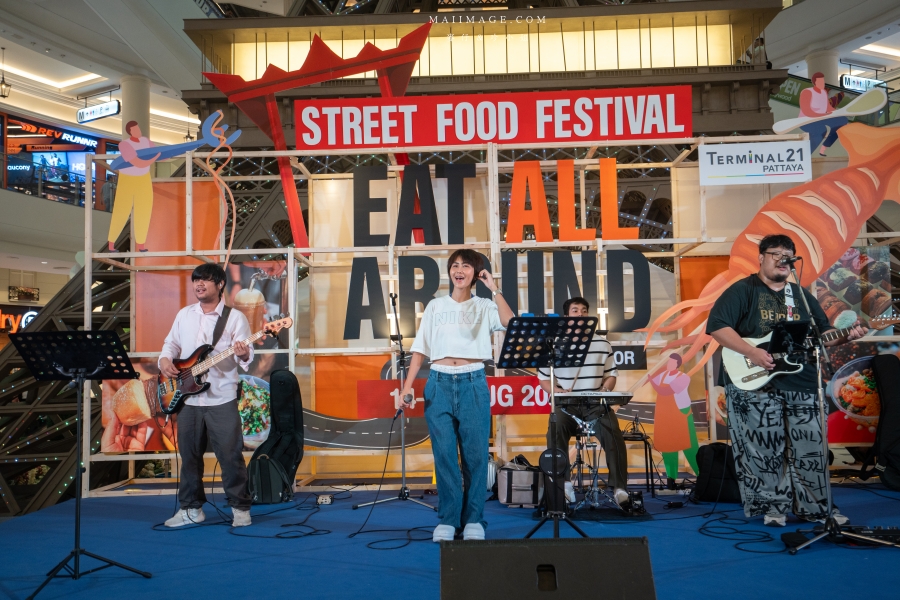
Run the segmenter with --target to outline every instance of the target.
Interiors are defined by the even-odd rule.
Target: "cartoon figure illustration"
[[[666,370],[651,378],[649,382],[657,393],[657,397],[654,420],[654,446],[662,455],[670,489],[674,489],[675,480],[678,476],[679,452],[683,452],[694,473],[699,473],[696,458],[698,443],[688,390],[691,377],[680,370],[683,360],[680,354],[674,353],[668,356]]]
[[[796,254],[805,258],[800,284],[807,287],[842,256],[853,243],[858,230],[879,208],[884,200],[900,201],[900,128],[876,128],[853,122],[841,128],[838,135],[849,156],[848,166],[780,193],[769,201],[736,238],[732,246],[728,270],[717,275],[706,285],[697,299],[681,302],[666,310],[646,328],[648,343],[655,332],[674,332],[686,326],[699,317],[705,317],[717,298],[734,282],[758,271],[758,244],[766,234],[783,233],[796,239]],[[687,373],[694,374],[710,359],[719,346],[705,331],[705,319],[695,330],[667,345],[665,349],[689,346],[683,353],[683,360],[690,360],[706,346],[702,359]],[[654,378],[665,365],[658,364],[648,373]],[[860,102],[867,94],[853,102]],[[647,380],[643,379],[636,385],[641,385]]]
[[[843,92],[831,98],[825,88],[825,81],[823,73],[816,72],[811,79],[813,87],[802,90],[799,97],[800,107],[800,115],[808,117],[821,117],[832,113],[843,98]],[[810,138],[810,151],[814,153],[821,143],[820,156],[826,156],[827,149],[831,147],[838,138],[838,129],[848,124],[848,119],[843,116],[835,116],[830,118],[818,120],[801,126],[800,129],[808,133]],[[830,133],[827,131],[830,126]]]
[[[135,241],[139,251],[147,251],[145,245],[152,212],[153,198],[152,184],[149,169],[154,162],[178,156],[208,144],[214,148],[231,145],[242,134],[239,129],[225,139],[224,134],[229,125],[215,125],[222,117],[222,111],[216,111],[208,116],[202,124],[202,137],[195,141],[166,146],[154,147],[151,141],[143,135],[137,122],[131,121],[126,124],[126,130],[130,137],[119,144],[121,155],[110,164],[109,169],[119,173],[115,191],[115,196],[108,238],[108,247],[110,252],[115,252],[114,244],[134,209]]]
[[[119,148],[122,155],[131,165],[120,170],[108,237],[108,247],[110,252],[115,252],[115,241],[125,226],[133,208],[134,219],[135,241],[139,251],[146,251],[145,244],[149,227],[153,203],[153,190],[150,172],[150,166],[160,158],[161,154],[157,152],[153,157],[145,159],[138,158],[137,151],[143,149],[154,146],[147,136],[143,136],[137,121],[129,121],[124,128],[130,137],[120,142]]]

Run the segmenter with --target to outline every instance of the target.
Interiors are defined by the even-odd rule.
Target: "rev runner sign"
[[[803,182],[811,180],[811,172],[809,142],[805,140],[786,142],[738,143],[699,145],[699,167],[700,185],[723,185],[756,184],[774,182]]]
[[[692,136],[691,86],[669,86],[641,88],[510,93],[351,99],[298,100],[295,109],[297,149],[310,151],[345,148],[420,147],[473,145],[488,143],[549,145],[575,141],[593,142],[642,139],[683,138]]]

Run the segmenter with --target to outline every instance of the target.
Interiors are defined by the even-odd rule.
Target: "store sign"
[[[812,179],[809,151],[809,142],[804,140],[786,142],[770,142],[699,145],[699,173],[701,186],[753,184],[776,182],[804,182]]]
[[[880,80],[858,77],[845,74],[841,76],[841,87],[848,90],[864,93],[870,89],[879,86],[885,86],[884,82]]]
[[[121,110],[121,103],[117,100],[112,101],[89,107],[79,109],[76,114],[76,119],[78,123],[84,123],[119,114]]]
[[[28,307],[23,307],[4,305],[0,305],[0,330],[10,333],[16,333],[24,328],[37,316],[38,312]]]
[[[76,144],[27,144],[24,149],[28,152],[62,152],[83,150],[84,146]]]
[[[13,121],[20,125],[23,132],[33,134],[37,137],[48,137],[58,139],[62,141],[94,148],[98,147],[98,140],[70,132],[37,125],[24,121]]]
[[[690,85],[665,87],[491,94],[471,94],[390,98],[298,100],[295,108],[297,149],[313,151],[352,147],[357,148],[462,146],[488,143],[550,145],[558,143],[692,137],[692,106]]]

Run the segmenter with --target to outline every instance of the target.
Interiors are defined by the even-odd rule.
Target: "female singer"
[[[451,295],[433,299],[427,306],[411,349],[412,358],[398,408],[414,406],[413,383],[427,355],[431,361],[429,377],[424,391],[425,415],[431,437],[439,498],[439,524],[433,532],[433,541],[452,540],[459,528],[463,527],[463,540],[481,540],[485,537],[483,513],[486,491],[490,420],[490,394],[486,381],[483,361],[492,358],[491,333],[503,330],[514,315],[488,271],[484,269],[481,255],[471,250],[457,250],[448,260]],[[471,295],[477,275],[493,295],[493,301]],[[459,468],[458,451],[461,456],[462,479]]]

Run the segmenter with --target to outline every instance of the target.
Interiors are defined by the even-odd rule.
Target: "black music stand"
[[[555,440],[557,425],[555,410],[555,368],[568,367],[579,367],[583,365],[597,326],[597,317],[515,317],[510,319],[496,366],[500,368],[527,368],[550,367],[551,407],[549,426],[555,431],[551,439]],[[565,482],[569,458],[564,451],[552,445],[556,443],[551,441],[551,447],[542,453],[539,463],[545,476],[545,492],[548,510],[539,522],[524,538],[529,538],[547,522],[552,519],[554,526],[553,538],[559,538],[559,522],[564,521],[583,537],[590,537],[567,517],[565,502]]]
[[[77,396],[75,492],[75,538],[74,549],[48,573],[44,581],[27,599],[32,600],[54,577],[77,578],[113,566],[150,578],[151,574],[89,552],[80,546],[80,531],[83,463],[83,389],[85,380],[136,379],[140,376],[134,371],[125,349],[115,331],[76,331],[20,333],[9,336],[34,378],[39,381],[70,380],[69,387],[75,387]],[[82,572],[80,561],[83,555],[107,564]],[[74,569],[67,564],[74,559]],[[58,575],[61,570],[66,570],[68,574]]]

